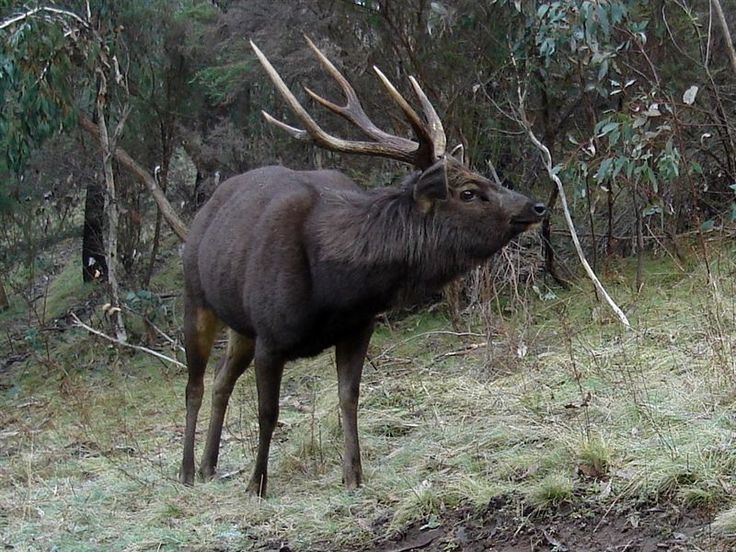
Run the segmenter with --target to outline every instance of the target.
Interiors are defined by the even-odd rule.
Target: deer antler
[[[353,88],[347,80],[309,38],[305,37],[309,46],[313,51],[324,69],[340,86],[346,98],[346,105],[340,106],[320,96],[305,85],[305,91],[322,106],[349,121],[374,141],[357,141],[340,139],[326,132],[318,125],[287,87],[281,77],[258,47],[251,41],[251,46],[273,83],[304,126],[304,130],[289,125],[273,117],[264,111],[263,115],[268,122],[281,128],[299,140],[312,141],[325,148],[334,151],[386,157],[411,164],[419,168],[427,168],[445,153],[446,139],[442,124],[435,110],[416,80],[410,76],[412,87],[422,106],[427,122],[422,119],[382,72],[377,67],[373,68],[387,92],[399,106],[416,134],[418,142],[387,133],[379,128],[368,118]]]

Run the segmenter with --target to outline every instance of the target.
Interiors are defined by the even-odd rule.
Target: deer
[[[258,443],[254,468],[246,490],[262,498],[267,490],[269,448],[278,418],[280,386],[286,362],[315,355],[334,346],[344,446],[341,477],[347,490],[361,486],[363,478],[357,420],[361,376],[376,318],[396,303],[402,292],[413,289],[437,289],[490,258],[513,238],[542,221],[547,206],[483,177],[446,151],[446,135],[439,116],[414,76],[409,81],[423,112],[423,118],[377,67],[373,68],[384,89],[402,111],[417,139],[410,139],[383,131],[368,118],[351,84],[309,38],[305,39],[322,67],[339,84],[347,102],[337,105],[305,86],[306,93],[327,110],[347,120],[365,135],[365,140],[344,140],[323,130],[300,103],[260,49],[251,40],[250,45],[273,84],[305,129],[292,126],[263,112],[264,119],[299,140],[333,151],[392,159],[412,166],[414,170],[397,185],[364,190],[342,172],[331,170],[293,170],[279,165],[255,169],[222,182],[195,216],[183,250],[184,290],[183,330],[188,374],[185,394],[186,414],[180,481],[191,486],[195,476],[194,444],[198,414],[203,399],[205,368],[218,332],[227,327],[227,346],[214,375],[210,421],[198,474],[204,481],[215,477],[224,417],[236,381],[253,361],[257,391]]]

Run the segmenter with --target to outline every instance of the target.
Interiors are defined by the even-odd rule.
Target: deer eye
[[[469,202],[472,201],[478,197],[477,193],[473,190],[468,189],[461,191],[460,196],[461,200],[465,202]]]

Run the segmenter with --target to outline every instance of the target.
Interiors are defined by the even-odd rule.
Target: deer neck
[[[433,211],[425,214],[418,209],[410,191],[404,188],[387,187],[365,193],[339,197],[334,200],[340,203],[332,206],[324,220],[320,221],[318,232],[320,260],[348,267],[354,271],[361,271],[369,277],[379,271],[394,274],[408,286],[439,287],[455,277],[477,262],[473,259],[468,259],[462,250],[463,240],[459,238],[457,229]]]

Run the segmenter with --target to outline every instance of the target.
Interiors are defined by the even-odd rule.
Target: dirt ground
[[[431,529],[413,526],[395,541],[379,543],[373,548],[365,549],[386,552],[405,552],[413,550],[433,551],[494,552],[604,552],[707,551],[722,552],[736,550],[736,541],[727,541],[710,533],[710,518],[705,513],[697,511],[682,511],[673,505],[660,505],[633,510],[620,510],[613,506],[605,510],[563,505],[553,515],[539,515],[532,512],[518,512],[514,504],[499,501],[491,505],[480,515],[461,510],[449,514],[439,527]]]

